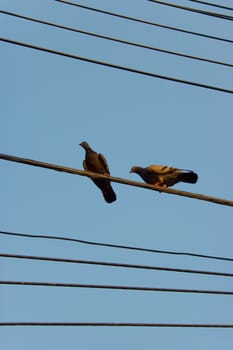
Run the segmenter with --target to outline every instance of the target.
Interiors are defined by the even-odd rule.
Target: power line
[[[55,262],[70,263],[90,265],[104,266],[113,267],[119,267],[126,268],[141,269],[152,270],[172,272],[185,273],[197,274],[217,276],[226,277],[233,277],[233,273],[218,272],[212,271],[208,271],[189,269],[172,268],[168,267],[162,267],[146,265],[129,264],[100,261],[85,260],[77,259],[59,258],[39,256],[24,255],[16,254],[10,254],[0,253],[0,257],[12,259],[20,259],[35,260]]]
[[[213,3],[205,2],[207,1],[195,0],[188,0],[194,2],[194,3],[198,3],[214,7],[219,8],[221,8],[227,10],[233,11],[233,8],[217,4]]]
[[[225,257],[215,256],[185,252],[168,251],[146,248],[138,247],[113,244],[100,242],[96,242],[78,239],[66,237],[59,236],[43,235],[38,235],[21,233],[17,233],[2,231],[0,231],[0,234],[14,236],[30,238],[49,239],[67,241],[84,244],[97,246],[101,246],[111,248],[116,248],[129,250],[146,252],[155,253],[166,254],[195,257],[201,258],[212,259],[220,260],[225,261],[233,261],[233,259]]]
[[[39,326],[48,327],[52,326],[53,327],[78,327],[76,326],[93,327],[147,327],[178,328],[233,328],[233,324],[196,324],[194,323],[190,324],[184,323],[180,324],[174,323],[138,323],[118,322],[0,322],[0,326],[34,326],[38,327]]]
[[[129,72],[160,79],[166,80],[193,86],[209,89],[217,91],[222,92],[233,94],[233,90],[229,90],[224,88],[199,83],[185,80],[171,77],[165,76],[150,72],[140,70],[128,67],[117,65],[102,61],[95,60],[90,58],[78,56],[73,54],[70,54],[59,51],[53,50],[30,44],[9,39],[5,38],[0,38],[0,40],[8,43],[28,48],[33,49],[44,52],[78,60],[99,65],[104,66],[115,69]]]
[[[233,67],[233,64],[225,62],[218,61],[206,58],[190,55],[183,53],[172,51],[151,46],[125,40],[107,36],[91,32],[85,31],[71,27],[66,26],[34,18],[25,16],[18,14],[6,11],[2,10],[4,11],[0,11],[1,12],[6,15],[13,16],[22,19],[37,23],[46,25],[54,27],[61,29],[70,31],[82,34],[115,42],[141,48],[159,52],[172,55],[178,56],[186,58],[205,62],[215,64],[231,67]]]
[[[144,71],[132,68],[109,63],[108,62],[100,61],[89,58],[66,53],[59,51],[54,50],[45,48],[31,44],[26,43],[13,40],[5,38],[0,38],[0,40],[10,44],[12,44],[33,49],[44,52],[78,60],[99,65],[104,66],[115,69],[129,72],[151,77],[175,82],[198,87],[204,88],[217,91],[222,92],[233,94],[233,90],[229,90],[224,88],[219,87],[190,81],[161,75],[155,73]]]
[[[200,14],[214,17],[218,18],[232,21],[233,19],[233,17],[228,15],[222,14],[217,13],[213,12],[206,11],[194,8],[187,7],[178,5],[177,4],[171,3],[166,2],[157,0],[147,0],[147,1],[163,5],[179,9],[189,11]]]
[[[177,190],[169,188],[159,187],[154,186],[146,183],[129,180],[111,176],[107,176],[100,174],[81,170],[49,163],[42,162],[30,159],[4,154],[0,153],[0,158],[9,161],[16,162],[26,164],[32,166],[40,167],[57,171],[64,172],[77,175],[89,177],[93,178],[96,177],[110,180],[110,181],[127,185],[141,188],[148,189],[159,192],[163,192],[176,195],[183,196],[200,200],[208,201],[210,202],[228,206],[233,206],[233,201],[214,197],[208,196],[202,194],[198,194],[190,192]]]
[[[134,286],[116,285],[106,285],[86,284],[66,283],[44,282],[40,282],[18,281],[0,281],[0,285],[13,285],[28,286],[51,287],[55,287],[76,288],[99,289],[121,290],[132,291],[158,292],[181,293],[205,294],[224,295],[233,295],[233,291],[206,290],[192,289],[187,289],[167,288],[145,287]]]
[[[166,29],[180,32],[188,34],[202,37],[226,42],[231,43],[233,43],[233,40],[218,37],[196,32],[191,31],[171,26],[165,25],[150,21],[140,19],[132,17],[103,10],[88,6],[79,4],[64,0],[54,0],[56,1],[64,4],[73,6],[81,8],[99,13],[104,14],[123,19],[148,25],[159,27]]]

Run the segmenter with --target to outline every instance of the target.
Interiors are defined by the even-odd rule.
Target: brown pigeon
[[[133,166],[130,171],[132,173],[137,173],[146,183],[156,185],[156,186],[167,187],[172,186],[179,182],[184,182],[193,184],[197,182],[199,176],[194,172],[189,170],[185,170],[161,165],[151,165],[145,168],[137,166]]]
[[[83,162],[83,166],[84,170],[94,172],[105,175],[110,175],[110,173],[107,162],[105,158],[102,154],[99,154],[92,149],[86,141],[80,142],[80,146],[82,146],[86,152],[85,159]],[[116,199],[116,195],[111,186],[111,184],[109,180],[105,179],[91,178],[97,187],[101,190],[106,202],[111,203],[115,201]]]

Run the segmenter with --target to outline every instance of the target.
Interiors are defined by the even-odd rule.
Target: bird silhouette
[[[83,166],[84,170],[94,172],[105,175],[110,175],[109,167],[105,158],[102,154],[95,152],[89,145],[86,141],[84,141],[80,143],[80,145],[85,151],[85,159],[83,162]],[[98,178],[96,177],[92,177],[91,179],[95,184],[102,192],[103,195],[106,202],[111,203],[115,201],[116,201],[116,195],[111,185],[110,180]]]
[[[188,170],[180,169],[168,166],[158,165],[151,165],[145,168],[137,166],[133,166],[130,171],[132,173],[137,173],[146,183],[156,185],[156,186],[167,187],[172,186],[179,182],[184,182],[193,184],[197,182],[198,176],[194,171]]]

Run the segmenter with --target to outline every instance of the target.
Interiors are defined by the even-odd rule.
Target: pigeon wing
[[[164,175],[170,173],[171,173],[178,170],[178,169],[172,167],[161,165],[154,165],[154,164],[147,167],[147,171],[153,173],[155,173],[159,175]]]
[[[106,158],[105,159],[104,155],[100,154],[98,154],[98,156],[100,163],[103,168],[105,173],[110,174],[110,172]]]

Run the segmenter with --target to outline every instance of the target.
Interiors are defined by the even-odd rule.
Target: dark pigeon
[[[199,176],[194,172],[189,170],[185,170],[161,165],[151,165],[145,168],[137,166],[133,166],[130,171],[132,173],[137,173],[146,183],[156,185],[156,186],[167,187],[172,186],[179,182],[184,182],[193,184],[197,182]]]
[[[83,166],[84,170],[94,172],[105,175],[110,175],[109,167],[105,158],[102,154],[99,154],[92,149],[86,141],[84,141],[79,145],[83,147],[86,152],[85,159],[83,162]],[[105,179],[91,178],[97,187],[101,190],[106,202],[111,203],[115,201],[116,199],[116,195],[113,189],[109,180]]]

